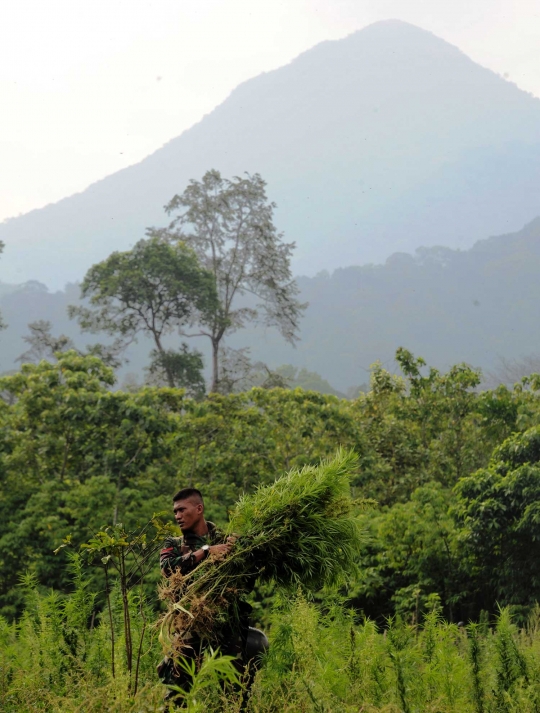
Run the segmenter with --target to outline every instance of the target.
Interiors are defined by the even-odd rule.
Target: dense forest
[[[257,622],[268,628],[275,645],[253,693],[253,710],[276,710],[270,691],[280,680],[281,710],[356,710],[359,702],[369,702],[373,710],[414,710],[416,705],[438,700],[439,710],[534,710],[539,671],[532,654],[537,640],[536,607],[540,584],[537,550],[540,485],[540,379],[534,375],[511,388],[478,391],[479,373],[462,363],[441,374],[402,348],[397,354],[400,376],[375,365],[368,392],[351,401],[300,389],[256,388],[240,394],[212,394],[202,401],[187,398],[181,389],[148,386],[131,393],[112,389],[114,374],[98,357],[66,352],[54,363],[25,364],[18,373],[2,378],[1,526],[2,705],[5,710],[136,710],[157,704],[159,689],[152,672],[160,652],[155,630],[147,626],[138,674],[139,692],[134,700],[128,693],[118,576],[111,574],[113,617],[110,621],[105,608],[103,571],[77,550],[106,526],[131,534],[160,512],[167,521],[171,494],[184,483],[198,487],[205,493],[208,517],[221,524],[239,495],[295,466],[314,464],[344,445],[360,456],[353,487],[365,536],[356,578],[336,592],[300,592],[283,599],[279,591],[257,588],[253,596]],[[140,635],[143,621],[157,618],[157,560],[151,557],[144,585],[130,591],[134,635]],[[212,682],[227,675],[210,659],[191,710],[205,710],[199,696],[220,696]],[[116,678],[111,677],[108,639],[112,622],[116,635]],[[480,621],[479,628],[460,629],[458,622]]]
[[[312,48],[285,66],[248,79],[196,124],[142,160],[62,200],[0,223],[0,710],[9,713],[330,713],[540,713],[540,338],[536,329],[540,294],[540,100],[427,31],[390,19]],[[49,93],[58,108],[65,77],[83,93],[89,89],[74,52],[56,50],[64,78]],[[136,74],[123,49],[132,23],[111,34],[111,10],[100,43],[100,66],[106,67],[109,39],[127,73]],[[166,114],[187,97],[173,85],[165,62],[160,105]],[[213,13],[197,9],[198,22],[219,50]],[[142,56],[150,60],[158,37],[150,24],[141,35]],[[114,151],[131,163],[135,123]],[[9,82],[27,109],[34,82]],[[136,92],[148,100],[152,61],[147,62]],[[69,111],[41,123],[51,132],[68,127]],[[89,151],[96,161],[101,152],[80,140],[68,163]],[[192,55],[182,72],[202,95]],[[50,75],[47,51],[43,53],[43,77]]]
[[[155,667],[171,642],[214,605],[239,591],[231,582],[213,601],[203,588],[205,570],[186,588],[164,583],[156,556],[165,536],[180,533],[171,517],[171,496],[181,487],[196,487],[204,493],[207,517],[221,527],[238,520],[242,503],[257,534],[236,547],[233,563],[244,553],[254,623],[268,631],[271,645],[253,685],[216,646],[198,666],[185,664],[192,688],[178,692],[190,711],[358,711],[469,711],[477,713],[537,710],[540,701],[539,632],[540,375],[533,373],[486,390],[481,371],[462,361],[440,370],[400,345],[391,366],[376,360],[365,383],[340,395],[316,373],[290,365],[275,368],[253,359],[246,347],[258,329],[272,329],[291,347],[307,334],[306,350],[339,353],[347,330],[337,317],[328,319],[328,340],[317,345],[302,326],[308,306],[289,266],[293,247],[276,231],[261,176],[227,179],[211,170],[168,203],[169,227],[152,230],[128,252],[115,252],[89,269],[68,310],[83,337],[54,333],[49,321],[37,319],[29,325],[18,367],[0,377],[0,702],[5,711],[152,711],[164,709]],[[412,301],[436,315],[435,282],[456,310],[454,276],[485,272],[495,277],[460,289],[463,305],[474,295],[492,311],[499,291],[500,259],[521,255],[507,283],[519,287],[525,304],[534,304],[535,281],[521,279],[537,258],[537,221],[511,239],[491,239],[465,253],[436,249],[395,257],[382,268],[368,267],[313,279],[315,284],[350,293],[360,315],[363,298],[381,338],[392,325],[392,311],[377,316],[377,288],[406,308],[406,284],[424,285]],[[129,379],[119,371],[139,338],[142,370]],[[64,308],[63,299],[30,285],[21,293]],[[282,539],[258,565],[248,558],[279,532]],[[335,454],[348,453],[347,481],[329,465]],[[262,518],[274,488],[284,506]],[[205,354],[187,343],[193,333],[209,345]],[[529,313],[514,314],[514,326],[530,324]],[[163,622],[183,620],[170,636]],[[276,574],[290,561],[295,577]],[[299,520],[313,529],[302,540]],[[184,607],[184,591],[198,592]],[[465,307],[455,321],[468,325]],[[318,473],[326,472],[324,490],[319,489]],[[329,316],[315,300],[315,313]]]

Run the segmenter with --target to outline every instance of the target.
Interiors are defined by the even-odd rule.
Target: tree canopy
[[[219,366],[220,348],[224,337],[252,322],[261,322],[269,326],[275,326],[286,340],[293,344],[297,339],[299,322],[304,306],[297,299],[298,289],[290,271],[290,259],[295,243],[285,243],[273,222],[275,204],[267,200],[265,182],[259,174],[225,179],[217,170],[211,170],[204,175],[201,181],[191,180],[182,195],[175,195],[165,208],[166,212],[174,217],[167,229],[149,231],[151,235],[165,237],[174,245],[184,243],[194,250],[200,262],[214,276],[218,300],[202,317],[197,335],[209,337],[212,347],[212,391],[220,391],[220,371]]]
[[[163,338],[195,323],[207,320],[215,311],[217,303],[214,275],[199,265],[195,252],[181,241],[171,245],[157,236],[138,242],[130,252],[113,252],[106,260],[93,266],[87,273],[81,286],[82,298],[88,298],[91,306],[70,306],[70,316],[77,317],[84,331],[101,331],[120,338],[126,345],[140,334],[148,335],[155,343],[150,371],[155,379],[162,373],[168,386],[188,386],[200,393],[202,362],[200,356],[188,353],[187,348],[168,350]]]
[[[57,361],[23,365],[20,372],[1,379],[0,424],[0,608],[10,617],[19,612],[21,593],[15,582],[22,566],[36,575],[38,581],[65,592],[69,580],[61,556],[52,554],[68,533],[80,544],[105,524],[121,523],[129,530],[158,512],[170,508],[169,497],[183,485],[198,487],[205,493],[208,518],[222,524],[237,498],[291,468],[316,464],[342,446],[358,453],[358,467],[352,481],[355,496],[374,503],[359,514],[369,538],[359,555],[360,577],[347,594],[355,607],[376,618],[424,610],[436,594],[447,617],[475,618],[483,608],[493,612],[496,601],[527,609],[537,596],[536,538],[537,467],[540,415],[537,378],[527,379],[511,390],[505,387],[481,393],[477,389],[478,372],[462,364],[442,374],[404,349],[397,354],[402,374],[396,375],[375,364],[368,391],[352,401],[299,388],[256,388],[228,395],[214,393],[198,402],[176,388],[147,386],[132,393],[114,390],[114,372],[97,357],[70,352],[57,354]]]

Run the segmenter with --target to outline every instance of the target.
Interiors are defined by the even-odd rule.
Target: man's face
[[[203,517],[203,505],[195,499],[188,498],[184,500],[175,501],[173,505],[173,511],[176,522],[178,524],[182,531],[190,531]]]

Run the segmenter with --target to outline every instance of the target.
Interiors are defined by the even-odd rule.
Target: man
[[[173,496],[173,513],[176,521],[182,532],[183,536],[179,538],[170,537],[165,540],[165,545],[160,554],[160,563],[162,572],[165,577],[169,577],[174,571],[179,570],[182,574],[186,574],[193,570],[202,560],[212,554],[224,556],[230,552],[233,542],[231,537],[228,542],[223,543],[223,534],[219,532],[213,523],[205,520],[204,515],[204,504],[201,492],[195,488],[184,488]]]
[[[182,537],[168,537],[160,554],[160,563],[163,576],[170,577],[177,569],[184,575],[190,572],[204,560],[212,555],[222,557],[229,553],[234,545],[235,538],[229,537],[224,541],[224,536],[212,522],[206,520],[204,516],[204,502],[201,492],[194,488],[184,488],[173,496],[173,511],[175,519],[182,532]],[[238,670],[242,672],[248,660],[256,658],[268,647],[268,642],[263,633],[249,627],[249,613],[252,607],[241,600],[238,604],[241,613],[239,630],[228,626],[220,632],[221,646],[221,653],[233,656],[236,660]],[[191,681],[188,675],[176,665],[172,658],[166,657],[158,667],[158,673],[161,681],[166,685],[180,686],[185,690],[189,689]],[[193,660],[199,659],[204,652],[205,643],[193,637],[186,644],[184,656]],[[174,698],[176,694],[172,690],[168,698]]]

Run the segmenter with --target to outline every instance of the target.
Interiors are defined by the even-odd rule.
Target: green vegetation
[[[334,389],[328,381],[324,379],[317,373],[304,368],[299,369],[289,364],[276,368],[274,373],[281,377],[284,383],[283,385],[291,388],[295,388],[299,387],[307,391],[314,391],[325,394],[330,394],[344,398],[345,395]],[[355,391],[354,396],[358,393]]]
[[[528,606],[536,595],[530,582],[507,596],[505,587],[484,600],[479,593],[503,565],[510,583],[515,576],[511,568],[519,550],[533,559],[533,550],[519,544],[534,539],[534,480],[538,458],[534,437],[539,421],[538,382],[531,379],[513,389],[476,392],[479,375],[463,364],[444,374],[427,368],[404,349],[397,353],[403,376],[395,376],[375,365],[369,392],[352,401],[297,389],[255,389],[239,394],[213,395],[201,402],[187,398],[180,389],[146,387],[133,393],[111,390],[114,373],[97,358],[70,353],[59,354],[57,363],[26,364],[18,373],[1,379],[1,483],[0,556],[2,564],[0,603],[4,616],[15,617],[20,605],[16,581],[21,569],[35,572],[40,583],[66,591],[65,561],[52,553],[68,533],[78,546],[105,525],[122,522],[129,531],[169,507],[169,495],[182,484],[197,486],[206,493],[208,516],[222,525],[237,498],[292,468],[317,464],[340,446],[356,451],[359,465],[352,479],[354,496],[375,500],[377,505],[360,516],[371,539],[360,555],[361,576],[354,593],[355,603],[368,614],[379,616],[415,610],[415,588],[421,587],[420,599],[438,593],[446,616],[456,619],[476,618],[483,608],[493,612],[495,603]],[[499,514],[492,531],[482,526],[483,498],[494,506],[497,497]],[[505,542],[504,551],[492,544],[497,535]],[[483,554],[492,549],[489,562]]]
[[[167,349],[162,341],[166,335],[189,326],[198,321],[207,319],[216,310],[217,300],[214,280],[211,273],[201,268],[194,252],[182,243],[171,246],[159,237],[139,241],[131,251],[123,253],[113,253],[104,261],[93,266],[86,275],[81,287],[82,297],[90,300],[91,308],[70,306],[70,316],[77,317],[83,330],[94,332],[101,331],[117,338],[119,348],[126,346],[141,334],[151,338],[154,344],[150,373],[171,387],[186,386],[196,395],[204,392],[204,381],[201,374],[203,366],[201,355],[190,353],[185,345],[179,350]]]
[[[266,517],[279,525],[274,496],[293,497],[295,491],[272,482],[285,471],[300,469],[306,490],[317,485],[317,465],[340,447],[354,451],[358,462],[347,465],[354,499],[365,503],[355,517],[364,543],[355,549],[356,576],[344,583],[314,592],[303,577],[298,589],[283,599],[274,585],[260,581],[252,594],[256,619],[269,632],[272,648],[253,690],[252,711],[419,710],[492,712],[536,710],[540,678],[537,662],[539,575],[536,553],[540,462],[540,379],[532,375],[512,388],[478,391],[479,372],[460,364],[443,374],[402,348],[397,354],[400,377],[374,365],[369,390],[351,401],[300,389],[264,388],[194,400],[176,388],[148,386],[132,393],[112,390],[114,372],[95,356],[59,352],[55,363],[24,364],[19,372],[1,379],[0,584],[0,691],[2,708],[9,711],[157,710],[162,693],[154,672],[161,653],[156,622],[160,617],[156,586],[160,579],[154,550],[171,526],[152,519],[155,513],[170,510],[170,495],[181,485],[199,486],[207,496],[207,517],[224,526],[241,494],[256,493],[241,500],[230,527],[248,532]],[[187,702],[191,710],[239,710],[233,673],[226,660],[210,655]],[[274,494],[265,506],[252,507],[265,493]],[[331,527],[332,514],[318,524]]]
[[[540,300],[540,283],[537,278],[540,268],[540,218],[518,232],[481,241],[469,250],[456,251],[445,248],[426,248],[413,255],[395,255],[383,265],[352,266],[312,277],[296,277],[300,302],[308,304],[300,323],[300,340],[295,349],[285,343],[275,330],[250,324],[226,341],[234,349],[249,347],[252,362],[264,361],[272,371],[280,372],[289,385],[327,393],[355,395],[354,385],[369,385],[369,365],[379,359],[390,371],[395,350],[402,344],[425,357],[429,363],[445,371],[453,364],[462,361],[482,368],[485,388],[504,383],[510,387],[526,375],[540,370],[540,340],[535,328],[536,306]],[[80,291],[77,285],[67,285],[65,291],[51,292],[37,282],[4,289],[0,283],[0,309],[8,328],[0,333],[0,364],[2,370],[18,368],[17,357],[28,350],[21,338],[28,333],[28,324],[41,320],[51,323],[53,336],[66,335],[82,352],[96,337],[80,334],[78,324],[66,316],[67,305],[78,304]],[[125,353],[129,361],[120,374],[121,384],[127,372],[137,375],[140,384],[148,364],[148,354],[156,345],[141,334]],[[211,366],[209,338],[202,337],[188,341],[190,347],[203,353],[206,365]],[[178,349],[183,338],[169,334],[166,349]],[[47,359],[54,349],[48,348]]]
[[[300,470],[292,470],[269,485],[259,487],[253,494],[243,496],[235,508],[229,524],[229,536],[236,539],[233,551],[223,560],[204,562],[189,574],[174,573],[167,586],[161,589],[162,597],[168,599],[168,609],[161,622],[161,636],[167,635],[167,648],[180,653],[192,635],[209,642],[216,649],[222,640],[221,624],[238,615],[237,600],[249,595],[257,579],[260,586],[273,585],[290,590],[302,586],[315,591],[332,584],[341,583],[354,571],[357,555],[362,543],[360,530],[350,495],[350,480],[356,465],[355,453],[338,451],[335,458],[323,461],[319,466],[305,466]]]
[[[194,251],[202,266],[212,275],[217,292],[217,299],[209,311],[201,315],[195,335],[209,338],[211,345],[212,378],[210,391],[215,392],[230,392],[223,377],[220,361],[224,338],[251,323],[257,323],[275,327],[289,343],[294,344],[298,339],[299,320],[305,306],[296,299],[298,289],[291,273],[290,258],[295,244],[284,243],[273,222],[273,215],[276,205],[267,200],[265,182],[259,174],[243,178],[223,179],[218,171],[212,170],[205,173],[201,181],[191,180],[182,195],[175,195],[165,208],[167,214],[175,216],[168,229],[151,230],[150,234],[180,246],[187,245]]]
[[[372,620],[360,620],[338,600],[327,599],[323,608],[299,593],[275,602],[271,629],[273,645],[254,686],[249,708],[253,713],[357,711],[362,710],[372,713],[405,713],[415,711],[438,711],[442,713],[532,713],[538,710],[540,685],[538,654],[540,644],[539,609],[534,609],[526,626],[518,630],[511,622],[507,609],[500,612],[490,627],[485,623],[460,626],[442,620],[435,596],[420,627],[394,617],[382,631]],[[113,626],[117,629],[115,673],[111,670],[110,627],[108,616],[93,616],[95,600],[88,590],[76,558],[72,564],[75,589],[68,597],[39,594],[31,577],[23,582],[27,609],[17,625],[3,622],[0,627],[0,707],[7,713],[61,712],[65,713],[110,711],[116,713],[162,710],[163,687],[155,681],[154,664],[161,654],[154,628],[143,631],[143,618],[137,615],[142,605],[134,597],[130,601],[134,636],[145,640],[139,668],[140,687],[136,695],[131,690],[121,630],[122,610],[117,590],[112,602]],[[240,698],[235,675],[228,659],[209,655],[195,678],[195,685],[187,699],[187,709],[192,713],[207,711],[240,712]],[[152,613],[144,602],[147,617]]]

